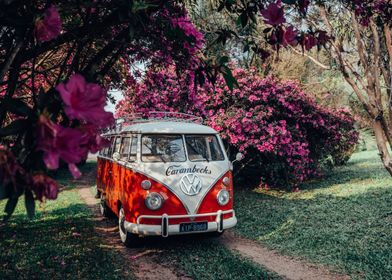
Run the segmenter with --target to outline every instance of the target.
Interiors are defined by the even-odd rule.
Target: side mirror
[[[245,156],[241,153],[237,153],[234,161],[232,162],[241,161],[244,157]]]
[[[120,160],[120,153],[116,152],[114,154],[113,152],[112,158],[117,161]]]

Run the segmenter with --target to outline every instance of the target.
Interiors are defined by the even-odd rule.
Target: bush
[[[183,74],[179,79],[172,68],[168,70],[149,71],[142,80],[133,83],[125,94],[125,99],[119,103],[117,115],[121,116],[138,112],[147,112],[151,110],[159,110],[190,113],[204,117],[206,124],[217,130],[228,145],[228,152],[232,155],[238,151],[245,153],[245,158],[241,163],[241,171],[243,175],[261,178],[261,185],[271,187],[295,188],[302,182],[314,176],[319,176],[320,162],[326,158],[331,157],[340,163],[351,155],[358,140],[358,133],[354,127],[354,120],[348,111],[344,109],[338,110],[323,108],[317,104],[314,98],[302,91],[298,84],[292,81],[278,81],[272,77],[264,78],[258,76],[254,70],[237,69],[233,72],[239,87],[231,91],[227,87],[226,82],[219,77],[214,86],[208,83],[199,88],[195,86],[192,74]]]

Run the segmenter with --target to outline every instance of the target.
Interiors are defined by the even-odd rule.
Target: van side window
[[[120,136],[117,136],[115,142],[113,153],[118,152],[120,152],[121,138]]]
[[[129,161],[136,161],[137,159],[137,145],[138,139],[137,135],[132,135],[132,137],[130,153]]]
[[[113,137],[111,137],[110,140],[110,145],[107,150],[107,154],[106,152],[105,156],[110,157],[112,156],[114,143],[113,143],[115,138]]]
[[[107,156],[108,151],[109,147],[106,147],[102,149],[99,151],[99,155],[101,156],[105,156],[103,157]]]
[[[123,137],[121,141],[120,156],[120,160],[125,161],[127,161],[129,153],[130,143],[130,137]]]

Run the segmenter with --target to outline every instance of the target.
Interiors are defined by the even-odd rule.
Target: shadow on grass
[[[93,224],[88,218],[88,212],[84,204],[72,204],[67,207],[49,211],[47,215],[40,213],[36,220],[27,221],[24,215],[20,214],[13,217],[9,223],[0,227],[0,245],[1,249],[0,258],[0,271],[1,279],[100,279],[104,274],[106,279],[124,279],[124,273],[111,273],[114,268],[119,268],[121,264],[115,254],[101,247],[98,239],[94,232]]]

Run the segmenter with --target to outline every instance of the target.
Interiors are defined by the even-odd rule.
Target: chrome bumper
[[[221,232],[225,229],[233,227],[237,224],[237,219],[234,210],[223,211],[219,210],[219,211],[211,213],[207,213],[191,215],[169,215],[165,214],[161,215],[143,215],[139,216],[136,223],[132,223],[125,221],[124,225],[126,230],[131,233],[139,235],[148,236],[159,236],[166,237],[170,235],[189,234],[185,232],[180,232],[180,224],[169,225],[169,219],[192,218],[207,217],[211,216],[215,216],[215,222],[208,222],[208,228],[206,231],[198,232],[188,232],[191,233],[216,232]],[[161,225],[155,225],[141,224],[139,221],[143,219],[152,219],[161,220]],[[227,219],[223,219],[223,214],[229,214],[232,213],[232,217]]]

